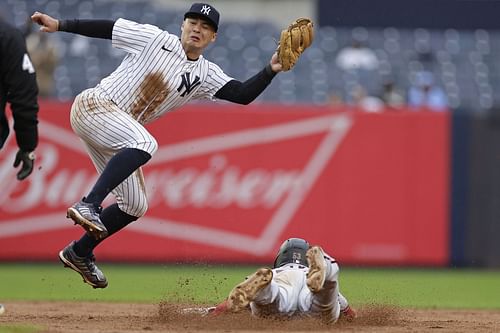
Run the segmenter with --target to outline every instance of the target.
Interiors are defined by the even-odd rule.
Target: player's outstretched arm
[[[232,102],[245,105],[250,103],[258,97],[270,83],[276,74],[282,71],[282,66],[279,62],[278,55],[276,51],[272,56],[271,59],[266,67],[255,75],[243,82],[236,80],[232,80],[227,83],[220,89],[216,92],[215,97]]]
[[[269,62],[264,69],[244,82],[237,80],[232,80],[228,82],[220,89],[215,93],[215,97],[220,99],[229,101],[235,103],[246,105],[255,100],[265,89],[271,82],[271,81],[279,72],[283,71],[283,67],[280,61],[278,49],[273,54]]]
[[[246,105],[250,103],[258,97],[271,82],[271,81],[277,73],[272,69],[274,65],[270,62],[265,68],[250,78],[243,82],[236,80],[232,80],[228,82],[220,89],[215,93],[215,97],[221,99],[240,104]],[[279,69],[275,63],[275,68]]]
[[[49,33],[55,32],[59,30],[59,20],[56,19],[46,14],[37,11],[31,16],[31,20],[35,23],[39,24],[41,27],[40,26],[40,31],[47,32],[51,32]]]
[[[111,20],[83,19],[61,20],[55,19],[49,15],[38,12],[35,12],[31,17],[32,21],[40,25],[40,31],[49,32],[61,31],[83,35],[89,37],[107,39],[112,39],[112,32],[115,21]]]

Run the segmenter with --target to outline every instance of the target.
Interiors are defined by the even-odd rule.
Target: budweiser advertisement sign
[[[312,106],[257,105],[244,107],[225,104],[194,104],[166,115],[148,127],[159,143],[159,149],[151,161],[143,167],[149,202],[147,214],[101,244],[94,252],[99,260],[126,261],[271,263],[281,242],[288,237],[301,237],[321,246],[329,253],[346,264],[446,264],[448,260],[448,117],[447,113],[409,112],[370,114],[349,110],[335,110]],[[24,182],[17,181],[12,163],[17,149],[13,135],[0,154],[0,228],[1,260],[56,260],[58,251],[72,240],[81,237],[82,230],[65,217],[66,209],[89,191],[97,176],[84,147],[69,125],[70,104],[47,102],[41,104],[39,132],[40,140],[34,173]],[[113,203],[110,195],[102,205]]]

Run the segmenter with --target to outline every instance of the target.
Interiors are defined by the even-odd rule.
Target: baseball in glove
[[[300,56],[305,50],[306,48],[310,46],[314,38],[313,23],[309,18],[299,18],[290,24],[287,29],[282,30],[278,50],[277,49],[279,62],[282,66],[282,71],[288,71],[294,66]]]

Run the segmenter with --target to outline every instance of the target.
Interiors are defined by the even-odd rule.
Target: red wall
[[[391,111],[375,114],[310,106],[255,105],[243,107],[224,104],[197,104],[169,114],[148,127],[160,144],[158,152],[144,169],[151,204],[147,215],[103,243],[95,252],[99,260],[168,261],[271,262],[280,243],[288,237],[302,237],[319,244],[344,264],[444,265],[448,263],[449,113]],[[95,179],[94,169],[82,145],[69,126],[69,104],[42,103],[40,115],[40,139],[35,170],[26,182],[17,182],[12,164],[16,150],[14,135],[0,155],[0,260],[32,259],[37,260],[56,259],[58,251],[70,241],[79,237],[82,231],[65,218],[66,208],[86,194]]]

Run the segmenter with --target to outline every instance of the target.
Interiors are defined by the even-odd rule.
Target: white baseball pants
[[[97,87],[83,91],[75,99],[72,106],[70,119],[73,130],[82,140],[99,174],[103,171],[108,161],[119,151],[126,148],[135,148],[148,152],[152,156],[159,146],[154,137],[138,122],[127,113],[121,110],[117,106],[106,94],[101,88]],[[144,179],[141,168],[139,168],[123,182],[115,188],[112,192],[116,198],[119,208],[126,213],[133,216],[140,217],[146,213],[148,207]]]

